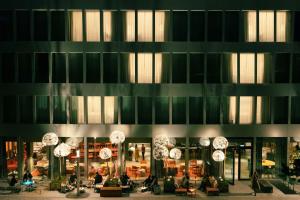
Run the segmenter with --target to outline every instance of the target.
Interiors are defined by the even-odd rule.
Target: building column
[[[27,170],[29,170],[31,172],[33,169],[33,156],[32,158],[33,154],[33,142],[26,142],[26,153],[27,161],[26,159]]]
[[[18,137],[17,142],[17,149],[18,165],[18,176],[20,180],[23,176],[24,172],[24,146],[23,141],[21,137]]]
[[[54,157],[53,153],[54,149],[54,146],[50,146],[49,149],[49,155],[48,153],[49,157],[49,161],[48,174],[50,171],[50,177],[49,174],[48,175],[52,181],[54,178]]]
[[[252,156],[251,154],[252,158],[252,172],[256,171],[256,167],[257,169],[256,164],[256,160],[257,162],[256,155],[257,150],[256,147],[257,149],[256,145],[257,139],[256,137],[253,138],[252,151]]]
[[[189,172],[189,137],[186,137],[185,146],[185,173]]]
[[[7,163],[6,156],[7,158],[6,152],[6,148],[5,139],[6,138],[2,137],[0,139],[0,166],[1,171],[0,169],[0,178],[4,178],[7,177]]]
[[[88,162],[88,148],[87,137],[84,137],[84,177],[87,178],[88,176],[88,169],[89,171]]]

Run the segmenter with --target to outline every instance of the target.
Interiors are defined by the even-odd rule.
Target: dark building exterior
[[[84,138],[81,143],[83,172],[87,177],[92,162],[98,162],[95,149],[97,144],[107,144],[110,133],[115,130],[123,131],[126,136],[125,149],[127,153],[136,144],[148,144],[149,161],[144,171],[154,170],[154,162],[152,158],[152,138],[158,135],[165,135],[176,138],[176,145],[183,150],[183,158],[179,163],[184,164],[184,168],[197,176],[200,169],[197,166],[203,158],[203,150],[198,143],[200,137],[226,136],[230,142],[225,161],[225,176],[229,179],[248,179],[255,168],[264,174],[279,173],[283,165],[289,165],[300,134],[300,86],[300,2],[291,0],[278,1],[270,0],[259,1],[249,0],[206,1],[194,0],[181,1],[169,0],[36,0],[12,0],[1,2],[0,19],[0,123],[1,159],[0,166],[3,176],[16,169],[20,174],[26,168],[34,169],[38,162],[44,159],[39,158],[40,141],[45,133],[54,132],[64,140],[70,137]],[[46,156],[45,162],[54,165],[57,161],[49,153],[49,149],[43,149]],[[66,171],[72,170],[72,157],[65,159]],[[133,176],[143,176],[134,172],[134,166],[125,166]],[[180,177],[180,164],[176,163],[176,173]],[[136,163],[139,171],[144,163]],[[133,160],[131,152],[125,159]]]

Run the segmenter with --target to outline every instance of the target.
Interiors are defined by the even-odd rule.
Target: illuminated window
[[[253,53],[241,53],[240,56],[240,83],[254,83],[255,81],[255,75],[254,77],[255,71],[255,54]]]
[[[257,124],[261,124],[262,122],[262,98],[261,96],[257,96],[256,101],[256,122]]]
[[[103,11],[103,40],[106,41],[111,41],[112,39],[112,12],[110,11]]]
[[[272,65],[272,55],[269,53],[258,53],[257,56],[257,83],[261,84],[262,83],[268,83],[270,79],[270,69]]]
[[[80,11],[72,11],[70,14],[70,37],[71,41],[82,41],[82,29],[83,25],[82,18],[82,12]]]
[[[126,28],[125,33],[126,33],[125,37],[125,41],[129,42],[134,41],[135,41],[135,12],[133,11],[126,11],[125,18]]]
[[[138,11],[138,41],[140,41],[147,42],[152,41],[152,11]]]
[[[273,42],[274,40],[274,12],[272,11],[259,11],[259,41],[262,42]]]
[[[82,96],[72,96],[71,99],[71,109],[70,118],[70,122],[76,124],[84,123],[84,97]]]
[[[235,96],[231,96],[230,98],[229,96],[229,123],[234,124],[236,123],[236,98]]]
[[[121,74],[121,82],[124,83],[135,83],[135,53],[122,53],[121,56],[121,62],[120,66]]]
[[[242,124],[250,124],[252,123],[253,113],[253,97],[246,96],[244,97],[240,97],[239,114],[239,123]]]
[[[285,11],[277,11],[276,14],[276,41],[279,42],[285,42],[287,41],[288,27],[288,13]]]
[[[256,40],[256,20],[257,22],[256,15],[256,11],[246,11],[245,14],[245,40],[248,42],[255,42]]]
[[[87,11],[86,12],[86,40],[89,41],[100,41],[100,12],[96,10],[89,10]]]
[[[156,11],[155,14],[155,41],[157,42],[161,42],[166,41],[167,35],[168,34],[166,28],[166,24],[167,19],[166,18],[167,16],[165,11]]]
[[[117,110],[118,104],[117,97],[111,96],[105,96],[104,99],[104,123],[107,124],[112,124],[117,123],[118,118],[118,114]]]
[[[138,53],[138,83],[152,83],[152,54],[150,53]]]
[[[100,97],[94,96],[88,96],[88,104],[87,102],[88,109],[88,123],[101,123],[101,101]]]

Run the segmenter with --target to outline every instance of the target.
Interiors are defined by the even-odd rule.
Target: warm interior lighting
[[[286,42],[287,40],[287,12],[285,11],[277,11],[276,14],[276,41],[279,42]]]
[[[100,116],[101,110],[101,101],[100,97],[96,96],[89,96],[88,99],[88,123],[100,123],[101,121],[101,114]]]
[[[258,124],[262,123],[262,98],[261,96],[257,96],[256,109],[256,123]]]
[[[230,98],[229,96],[229,123],[234,124],[236,123],[236,98],[235,96],[231,96]]]
[[[240,56],[240,83],[254,83],[255,81],[255,57],[254,53],[241,53]]]
[[[71,14],[71,24],[70,22],[71,30],[71,40],[74,41],[82,41],[82,29],[83,25],[82,20],[82,12],[80,11],[73,11],[69,14]]]
[[[257,83],[264,83],[264,79],[265,67],[265,55],[263,53],[259,53],[258,55],[257,53]]]
[[[237,53],[232,53],[230,56],[230,69],[231,79],[232,83],[237,83],[237,64],[238,66],[237,61]]]
[[[165,23],[166,25],[165,21],[166,13],[163,11],[156,11],[155,14],[155,41],[158,42],[164,42],[165,40]]]
[[[131,83],[135,83],[135,53],[129,53],[128,58],[128,66],[129,82]]]
[[[84,123],[84,97],[82,96],[78,96],[77,99],[78,103],[77,101],[77,122],[80,123]]]
[[[138,83],[152,83],[152,53],[138,53]]]
[[[162,62],[163,58],[162,53],[156,53],[155,56],[155,83],[161,83],[162,81]]]
[[[240,97],[240,109],[239,115],[240,113],[239,120],[240,124],[248,124],[252,123],[253,109],[253,97],[246,96],[244,97]]]
[[[246,41],[249,42],[255,42],[256,40],[256,11],[247,11],[246,14],[247,17],[246,18],[247,22],[246,20]]]
[[[138,41],[148,42],[152,41],[152,11],[138,11]]]
[[[105,96],[104,99],[104,120],[106,124],[112,124],[114,123],[115,115],[115,106],[116,102],[115,101],[115,97],[113,96]]]
[[[274,11],[259,11],[259,41],[262,42],[273,42],[274,40]]]
[[[96,10],[89,10],[87,11],[86,12],[86,40],[89,41],[100,41],[100,12]]]
[[[103,11],[103,40],[106,41],[111,41],[112,39],[112,12],[110,11]]]
[[[126,11],[126,39],[124,39],[128,42],[135,41],[135,12],[133,11]]]

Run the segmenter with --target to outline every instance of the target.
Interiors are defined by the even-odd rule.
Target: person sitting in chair
[[[16,178],[15,179],[15,175],[12,175],[12,177],[9,184],[11,186],[16,186],[14,185],[18,182]]]
[[[23,177],[23,182],[30,181],[32,181],[32,174],[28,171],[30,170],[27,170]]]
[[[183,188],[187,188],[188,189],[189,188],[189,184],[190,178],[188,173],[185,173],[185,175],[182,179],[181,187]]]
[[[96,174],[94,178],[95,179],[94,182],[95,185],[98,184],[102,183],[103,178],[102,177],[97,171]]]
[[[74,171],[73,173],[70,177],[69,180],[69,184],[74,186],[75,185],[77,184],[77,176]]]
[[[122,186],[129,185],[130,179],[126,173],[127,172],[123,172],[123,173],[120,178],[121,184]]]

